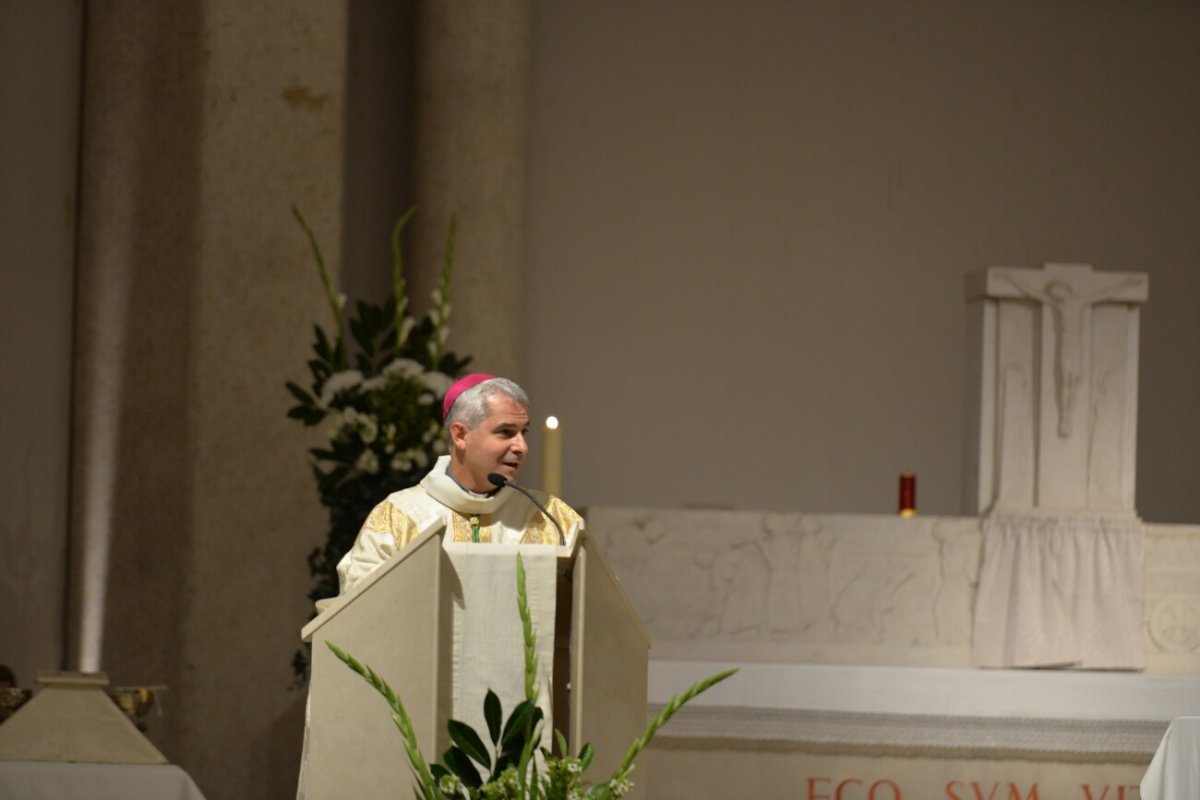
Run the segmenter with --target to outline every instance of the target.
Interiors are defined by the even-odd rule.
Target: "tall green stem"
[[[343,301],[334,290],[328,271],[325,260],[312,228],[307,222],[297,207],[293,204],[292,211],[294,216],[306,235],[318,266],[319,272],[335,322],[337,338],[335,349],[338,367],[344,369],[347,364],[346,349],[344,343]]]
[[[401,234],[405,226],[414,213],[415,208],[411,208],[400,217],[392,231],[391,242],[393,265],[393,294],[395,301],[395,339],[396,354],[400,353],[407,338],[411,326],[405,324],[405,318],[408,302],[406,281],[404,277],[401,241]]]

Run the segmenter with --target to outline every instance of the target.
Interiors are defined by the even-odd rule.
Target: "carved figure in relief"
[[[710,595],[713,601],[706,628],[708,633],[719,638],[743,641],[761,636],[766,615],[767,593],[763,579],[767,569],[758,551],[748,543],[739,543],[717,554],[707,553],[705,559],[708,563]]]
[[[1171,595],[1159,601],[1150,615],[1148,627],[1151,639],[1161,652],[1174,653],[1188,653],[1200,650],[1200,611],[1194,603],[1193,599],[1182,595]]]
[[[803,536],[800,547],[800,565],[801,595],[800,604],[804,622],[804,628],[809,640],[823,641],[828,639],[832,629],[830,574],[832,552],[836,540],[833,532],[824,529],[811,517],[804,517],[801,524]]]
[[[880,641],[899,644],[930,644],[936,640],[935,605],[935,593],[930,591],[930,587],[937,585],[939,577],[937,562],[927,558],[901,557],[893,562],[894,573],[896,577],[889,592],[877,598],[881,631]]]
[[[1092,305],[1116,298],[1120,291],[1140,284],[1139,278],[1127,277],[1092,290],[1082,292],[1065,279],[1056,277],[1040,285],[1040,280],[1015,272],[1009,272],[1002,275],[1020,294],[1047,307],[1051,311],[1055,341],[1055,395],[1058,414],[1057,432],[1061,438],[1068,438],[1072,431],[1072,418],[1077,388],[1082,381],[1085,370],[1084,330],[1086,313]]]
[[[704,626],[709,611],[701,600],[704,596],[706,565],[697,562],[703,558],[689,541],[671,534],[662,519],[646,518],[620,528],[600,540],[610,561],[621,577],[635,607],[645,623],[656,635],[666,639],[687,639],[696,637]],[[687,601],[680,602],[680,593],[687,597]]]
[[[801,606],[804,578],[802,570],[801,551],[804,535],[799,523],[798,515],[767,514],[764,518],[763,526],[764,534],[757,542],[767,566],[767,591],[766,606],[768,629],[773,637],[786,637],[800,632],[804,626]]]
[[[833,614],[839,639],[849,639],[864,638],[872,642],[878,642],[883,630],[881,614],[887,599],[905,577],[904,573],[895,569],[882,559],[866,557],[859,564],[852,578],[837,591],[834,603]]]
[[[971,577],[977,574],[981,539],[960,534],[942,525],[934,524],[933,535],[938,544],[940,571],[934,602],[934,620],[936,628],[936,640],[941,644],[969,644],[971,640],[972,610],[974,602],[975,585]]]

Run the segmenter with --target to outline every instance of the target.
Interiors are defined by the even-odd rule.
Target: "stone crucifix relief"
[[[1129,300],[1130,290],[1140,290],[1144,300],[1145,278],[1139,275],[1124,275],[1114,279],[1102,273],[1095,273],[1087,266],[1048,265],[1047,270],[1005,270],[999,272],[999,279],[1013,287],[1020,295],[1043,304],[1051,313],[1053,319],[1055,394],[1058,412],[1057,429],[1059,437],[1067,438],[1071,435],[1074,405],[1084,370],[1084,337],[1087,313],[1096,303]]]
[[[972,418],[966,476],[966,505],[978,513],[1008,509],[1133,511],[1136,436],[1138,308],[1148,298],[1148,275],[1128,272],[1095,272],[1089,265],[1047,264],[1042,269],[993,267],[966,277],[971,325],[979,341],[978,360],[971,368],[978,387],[967,412]]]

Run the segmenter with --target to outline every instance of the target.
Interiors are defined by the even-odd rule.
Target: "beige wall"
[[[680,3],[621,0],[611,3],[540,4],[535,20],[529,225],[528,383],[541,410],[564,418],[565,497],[580,505],[712,506],[832,512],[894,512],[898,472],[916,471],[922,512],[959,513],[967,347],[963,275],[986,266],[1072,261],[1150,274],[1150,303],[1143,308],[1138,508],[1149,521],[1200,521],[1200,495],[1188,487],[1200,465],[1200,429],[1200,237],[1200,93],[1200,7],[1176,2],[922,3]]]
[[[525,353],[521,370],[541,409],[565,417],[566,497],[577,504],[714,505],[812,511],[891,511],[898,471],[917,470],[924,512],[958,510],[966,342],[962,274],[988,265],[1074,260],[1151,274],[1151,300],[1143,314],[1139,508],[1151,521],[1200,521],[1200,497],[1188,483],[1200,470],[1200,393],[1196,211],[1200,206],[1199,9],[1185,3],[940,3],[923,4],[541,3],[533,8]],[[171,685],[158,743],[193,774],[209,797],[287,797],[298,756],[300,695],[286,692],[297,629],[307,613],[305,553],[325,532],[302,452],[310,440],[285,417],[284,379],[302,379],[310,323],[326,313],[305,247],[286,210],[295,201],[309,212],[330,254],[342,251],[344,7],[182,0],[158,5],[124,2],[89,5],[74,423],[109,422],[114,542],[104,666],[117,682]],[[35,82],[60,118],[52,135],[11,137],[7,110],[33,56],[4,71],[4,208],[34,206],[20,186],[36,185],[44,215],[0,217],[5,249],[5,472],[3,564],[50,565],[65,538],[71,215],[71,89]],[[48,622],[19,657],[26,681],[62,650],[58,627]],[[8,434],[39,430],[46,447],[27,471]],[[94,449],[77,435],[72,492],[80,503]],[[30,400],[18,379],[48,370]],[[78,54],[65,47],[58,64],[69,77]],[[391,82],[391,75],[369,69],[357,80]],[[123,391],[95,404],[113,378]],[[7,598],[30,596],[9,580]]]

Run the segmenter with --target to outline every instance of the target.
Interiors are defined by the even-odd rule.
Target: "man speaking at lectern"
[[[371,511],[351,549],[338,564],[340,594],[344,594],[396,552],[424,533],[445,526],[447,541],[490,543],[558,544],[560,527],[568,544],[583,526],[583,519],[559,498],[534,492],[553,520],[504,482],[515,484],[528,451],[529,401],[525,392],[515,382],[483,373],[474,373],[457,380],[446,393],[443,404],[443,417],[449,440],[449,455],[443,455],[418,485],[391,494]]]

